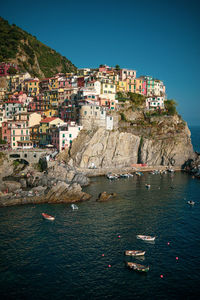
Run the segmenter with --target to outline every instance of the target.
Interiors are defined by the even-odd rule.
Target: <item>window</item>
[[[87,115],[87,111],[84,111],[84,114]],[[91,106],[91,108],[92,108],[92,107]]]
[[[15,146],[15,143],[13,143],[13,146]]]
[[[65,134],[63,134],[63,139],[65,136]]]
[[[13,141],[15,141],[15,137],[13,137]]]
[[[69,134],[70,139],[72,136],[72,134]]]
[[[15,135],[15,130],[13,130],[13,135]],[[5,133],[6,133],[6,132],[5,131]]]
[[[23,134],[23,130],[21,130],[21,134]]]

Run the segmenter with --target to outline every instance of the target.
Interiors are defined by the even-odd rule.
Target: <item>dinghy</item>
[[[44,219],[52,221],[55,220],[55,217],[52,216],[45,213],[42,213],[42,215]]]

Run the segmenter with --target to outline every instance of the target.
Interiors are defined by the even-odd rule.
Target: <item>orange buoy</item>
[[[176,257],[176,261],[177,260],[180,258]]]
[[[102,254],[102,257],[104,257],[104,254]]]
[[[163,278],[163,275],[161,273],[160,278]]]
[[[112,265],[108,265],[109,269],[111,266]]]
[[[168,242],[167,245],[170,245],[170,242]]]

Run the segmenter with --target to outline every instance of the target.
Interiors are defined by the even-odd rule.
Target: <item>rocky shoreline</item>
[[[79,172],[74,168],[68,165],[54,161],[49,163],[48,169],[42,172],[37,171],[33,166],[28,166],[19,170],[15,170],[13,167],[12,162],[4,161],[1,166],[0,189],[0,206],[8,206],[22,204],[56,203],[71,203],[88,200],[92,196],[82,191],[82,187],[89,184],[89,179],[84,174]]]
[[[141,172],[149,172],[157,170],[161,172],[168,169],[168,166],[146,166],[124,167],[95,168],[91,169],[81,168],[74,168],[73,163],[67,164],[64,162],[54,161],[48,162],[48,167],[44,172],[38,171],[34,166],[28,166],[21,168],[15,169],[12,162],[4,160],[0,167],[0,207],[16,205],[50,203],[71,203],[89,200],[92,196],[82,191],[82,187],[87,186],[90,182],[89,177],[104,176],[110,172],[112,173],[119,174]],[[196,153],[194,158],[188,160],[183,167],[179,166],[173,166],[173,171],[185,171],[198,178],[200,178],[200,155]],[[98,201],[105,201],[103,197]],[[109,195],[106,199],[113,198]]]

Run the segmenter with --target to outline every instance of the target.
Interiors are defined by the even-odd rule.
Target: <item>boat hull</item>
[[[127,250],[127,252],[126,250],[124,254],[127,256],[144,256],[145,255],[145,251],[135,250]]]
[[[127,262],[126,264],[128,268],[132,269],[133,270],[138,272],[145,273],[149,271],[149,266],[146,266],[131,262]]]
[[[48,215],[44,213],[42,213],[42,215],[45,220],[54,221],[55,219],[55,217]]]
[[[141,235],[137,235],[137,238],[145,241],[155,241],[155,239],[156,237],[147,236]]]

